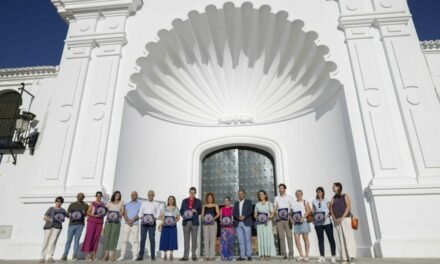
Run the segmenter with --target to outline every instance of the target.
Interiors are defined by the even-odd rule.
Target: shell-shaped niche
[[[176,19],[171,30],[163,30],[158,33],[159,41],[155,43],[148,43],[146,47],[148,55],[137,60],[140,71],[132,76],[132,80],[136,85],[136,90],[129,92],[128,99],[142,113],[173,122],[191,125],[206,126],[260,124],[276,122],[293,118],[314,111],[337,93],[341,86],[339,82],[331,77],[336,68],[334,63],[326,61],[325,56],[330,51],[327,47],[314,43],[318,36],[316,32],[305,32],[303,22],[299,20],[289,21],[287,12],[271,13],[270,7],[265,5],[258,9],[254,9],[251,3],[244,3],[240,8],[229,2],[219,9],[212,5],[207,7],[205,13],[190,12],[187,20]]]

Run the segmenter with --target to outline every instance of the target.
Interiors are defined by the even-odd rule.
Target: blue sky
[[[0,0],[0,68],[33,66],[40,65],[58,65],[60,60],[67,30],[67,26],[59,16],[49,0]],[[418,33],[421,40],[432,39],[440,39],[440,0],[408,0]]]

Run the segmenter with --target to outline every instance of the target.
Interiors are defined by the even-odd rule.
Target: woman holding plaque
[[[254,216],[257,220],[257,230],[258,248],[259,256],[265,260],[269,260],[271,256],[276,256],[276,251],[274,242],[274,238],[272,228],[272,220],[275,215],[274,210],[274,205],[268,201],[268,195],[264,190],[260,190],[257,197],[259,201],[255,206]]]
[[[220,252],[222,261],[233,261],[234,252],[235,234],[233,226],[233,206],[231,205],[231,201],[230,197],[224,197],[224,207],[220,211],[221,235],[221,248]]]
[[[333,231],[333,227],[332,223],[330,219],[330,210],[329,212],[330,204],[330,200],[324,197],[325,195],[324,189],[321,187],[316,188],[316,199],[312,203],[312,208],[314,216],[314,222],[315,230],[317,235],[319,246],[320,258],[318,258],[317,263],[325,263],[324,233],[325,231],[330,245],[332,257],[331,258],[331,263],[336,263],[336,257],[335,259],[336,252],[336,248],[334,236]]]
[[[180,214],[179,210],[176,205],[176,200],[174,196],[169,196],[167,200],[167,205],[161,213],[160,218],[163,224],[159,227],[161,231],[159,250],[164,252],[164,261],[168,260],[173,261],[173,251],[178,249],[177,234],[177,229],[176,224],[180,219]]]
[[[98,191],[95,195],[95,201],[91,203],[88,208],[87,215],[87,224],[85,237],[83,242],[82,251],[87,253],[86,260],[96,261],[96,255],[102,230],[103,223],[103,219],[107,213],[107,209],[105,205],[102,201],[102,192]]]
[[[352,227],[351,220],[351,200],[348,194],[342,193],[342,183],[336,182],[333,186],[333,191],[335,194],[331,202],[330,208],[336,230],[338,246],[340,253],[341,258],[343,263],[354,263],[356,256],[356,248],[357,248]]]
[[[206,261],[215,260],[215,249],[217,234],[217,224],[216,220],[220,217],[219,210],[219,206],[215,202],[215,197],[213,193],[210,192],[205,195],[205,203],[202,209],[203,225],[204,249],[204,256]]]
[[[60,196],[55,199],[55,206],[49,208],[46,212],[43,218],[45,222],[44,228],[44,240],[41,254],[41,258],[40,263],[44,263],[47,256],[49,262],[54,262],[53,256],[58,238],[62,228],[62,223],[64,221],[66,214],[66,210],[60,206],[64,203],[64,198]]]
[[[107,261],[111,258],[111,262],[116,260],[116,256],[115,252],[119,238],[121,225],[120,220],[124,212],[124,203],[121,199],[121,193],[118,191],[116,191],[112,194],[110,202],[107,205],[108,211],[105,225],[104,230],[104,242],[103,242],[105,253],[102,261]]]
[[[307,220],[307,216],[313,213],[312,212],[309,203],[303,199],[303,194],[302,190],[297,190],[295,194],[296,196],[296,200],[292,205],[292,220],[294,225],[294,229],[295,243],[298,250],[300,256],[297,259],[297,261],[302,261],[309,262],[309,255],[310,243],[308,235],[311,231],[310,225]],[[305,256],[302,249],[301,240],[302,235],[305,246]]]

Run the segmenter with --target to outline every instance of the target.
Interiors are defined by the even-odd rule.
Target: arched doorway
[[[234,146],[219,149],[207,154],[202,161],[202,175],[201,179],[202,193],[202,203],[207,192],[211,192],[215,194],[218,203],[221,207],[223,203],[223,198],[229,196],[233,201],[237,199],[237,193],[240,188],[246,190],[247,196],[255,205],[258,202],[256,193],[263,188],[267,193],[272,201],[276,193],[276,173],[274,159],[272,155],[268,152],[254,147],[244,146]],[[257,253],[256,233],[253,229],[253,252]],[[237,244],[235,254],[238,255],[238,246]],[[221,236],[219,227],[217,237]],[[217,246],[219,249],[219,240],[217,240]],[[204,248],[202,245],[202,254]]]

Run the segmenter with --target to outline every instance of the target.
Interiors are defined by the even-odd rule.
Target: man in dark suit
[[[233,211],[234,221],[234,225],[238,235],[240,250],[240,257],[236,260],[241,261],[246,260],[246,256],[249,261],[252,260],[252,240],[251,240],[253,221],[252,214],[253,216],[253,206],[251,200],[245,199],[246,191],[242,189],[238,191],[239,201],[235,202]]]
[[[192,186],[189,190],[189,198],[183,199],[180,209],[180,213],[183,219],[182,225],[183,223],[184,243],[184,255],[181,261],[188,261],[189,257],[190,241],[191,236],[192,254],[192,260],[195,261],[197,260],[197,237],[199,222],[199,216],[202,210],[202,204],[200,200],[195,197],[196,193],[196,188]]]

